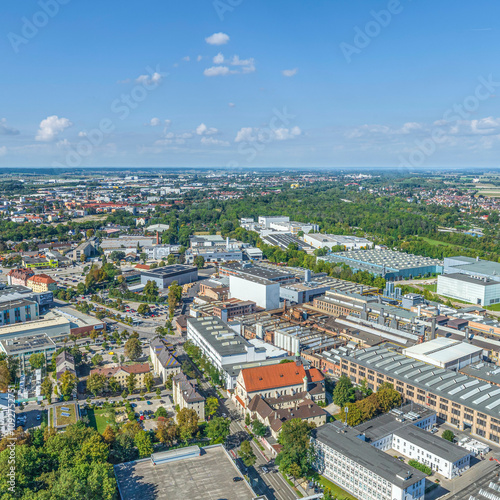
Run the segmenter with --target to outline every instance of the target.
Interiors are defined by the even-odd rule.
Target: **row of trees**
[[[351,426],[355,426],[380,414],[384,413],[401,404],[401,394],[395,390],[392,384],[386,382],[379,387],[378,391],[374,393],[368,388],[366,378],[357,392],[349,378],[342,376],[337,383],[333,392],[333,400],[337,405],[341,407],[341,419]],[[359,398],[356,402],[357,397]]]

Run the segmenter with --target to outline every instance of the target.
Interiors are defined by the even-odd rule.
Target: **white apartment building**
[[[311,431],[311,441],[317,452],[316,456],[315,469],[323,475],[357,498],[365,500],[423,500],[425,495],[425,474],[409,466],[358,438],[355,429],[345,428],[341,422],[332,422]]]
[[[229,278],[229,293],[231,298],[237,298],[243,300],[249,300],[255,302],[257,306],[269,310],[280,308],[280,283],[263,278],[248,276],[237,276],[231,275]]]
[[[252,362],[263,361],[267,359],[266,349],[262,348],[256,347],[244,338],[236,333],[226,325],[223,321],[216,317],[204,318],[190,318],[187,319],[187,339],[200,348],[213,366],[222,372],[226,383],[226,388],[233,388],[235,381],[235,377],[227,371],[234,365]]]
[[[453,478],[460,475],[470,467],[470,453],[466,450],[432,434],[413,426],[406,426],[395,432],[392,441],[392,449],[402,454],[410,459],[416,460],[449,479]]]
[[[303,232],[305,235],[311,231],[319,231],[319,225],[312,223],[304,223],[293,221],[288,222],[274,222],[270,223],[270,229],[275,231],[289,233],[295,236],[297,236],[299,232]]]

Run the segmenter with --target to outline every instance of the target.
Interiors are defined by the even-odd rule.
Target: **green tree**
[[[393,388],[392,384],[388,383],[383,383],[379,388],[377,392],[377,396],[378,402],[382,412],[387,412],[393,408],[401,405],[401,394]]]
[[[451,442],[453,442],[455,437],[454,433],[451,430],[447,429],[442,434],[442,438]]]
[[[267,433],[267,426],[265,425],[257,419],[254,419],[251,424],[252,425],[252,429],[255,435],[262,437]]]
[[[155,435],[158,440],[163,444],[170,446],[175,442],[179,435],[179,431],[178,427],[172,419],[158,421],[156,430]]]
[[[287,474],[291,474],[293,464],[297,464],[300,468],[302,475],[307,475],[311,471],[314,460],[314,450],[310,442],[309,438],[311,430],[315,427],[315,425],[299,419],[293,419],[283,424],[278,440],[282,447],[276,458],[276,463],[281,471]]]
[[[144,376],[144,382],[146,389],[147,392],[151,392],[152,389],[154,384],[154,378],[152,373],[150,372]]]
[[[51,379],[48,375],[43,381],[41,385],[41,393],[50,403],[52,394],[53,388],[53,384]]]
[[[61,394],[65,400],[69,400],[70,397],[73,391],[76,387],[77,382],[77,378],[75,374],[68,370],[65,370],[61,376],[60,381],[60,390]]]
[[[145,315],[147,315],[151,313],[151,310],[148,304],[143,303],[141,304],[140,304],[137,310],[138,314]]]
[[[159,289],[157,284],[156,281],[154,281],[148,280],[146,284],[143,292],[145,296],[152,297],[157,297],[159,293]]]
[[[207,437],[209,437],[211,441],[211,444],[219,444],[224,443],[226,439],[230,433],[230,419],[221,417],[215,417],[209,421],[206,427],[206,431]]]
[[[182,408],[177,414],[177,421],[179,428],[180,436],[182,440],[187,443],[193,436],[198,430],[198,416],[195,410],[187,408]]]
[[[91,373],[87,380],[87,389],[91,392],[96,396],[101,393],[102,393],[106,385],[106,375],[97,373]]]
[[[136,337],[130,337],[125,344],[124,352],[126,357],[133,361],[138,359],[142,353],[142,348],[139,339]]]
[[[245,424],[248,428],[251,424],[251,419],[250,414],[247,413],[245,416]]]
[[[127,388],[130,394],[132,394],[136,387],[136,377],[134,373],[130,373],[127,377]]]
[[[360,424],[363,420],[363,416],[361,411],[357,404],[358,403],[347,403],[341,410],[341,418],[344,423],[347,418],[347,424],[351,426],[355,426]]]
[[[159,406],[156,411],[155,415],[158,419],[158,417],[162,417],[166,418],[168,415],[167,411],[163,406]]]
[[[103,356],[99,354],[97,354],[93,356],[91,360],[92,365],[95,366],[99,365],[103,360]]]
[[[205,402],[205,411],[207,416],[212,416],[216,414],[219,408],[219,400],[215,397],[208,397]]]
[[[201,255],[197,255],[194,259],[193,264],[199,269],[203,268],[205,264],[205,260],[203,256]]]
[[[333,401],[337,406],[344,407],[348,403],[354,401],[355,397],[355,391],[353,387],[352,383],[348,377],[342,376],[337,382],[333,391]]]
[[[246,440],[242,442],[239,451],[239,455],[246,467],[252,467],[256,462],[256,457],[249,441]]]
[[[30,355],[29,360],[30,366],[34,369],[41,369],[45,364],[45,355],[42,353],[34,353]]]
[[[142,429],[134,436],[134,442],[138,449],[139,453],[139,457],[142,458],[149,457],[153,452],[153,447],[150,435]]]

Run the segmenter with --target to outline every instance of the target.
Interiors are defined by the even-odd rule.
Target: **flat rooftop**
[[[36,335],[17,338],[4,339],[0,340],[1,349],[8,355],[16,355],[26,350],[33,351],[44,349],[55,349],[56,347],[55,343],[44,333]]]
[[[175,264],[167,266],[153,269],[140,272],[142,275],[154,277],[163,278],[197,270],[195,266],[184,265],[180,264]]]
[[[403,489],[425,478],[426,475],[416,469],[409,467],[397,459],[389,455],[358,438],[358,431],[349,428],[342,431],[333,423],[328,423],[312,431],[311,436],[347,457],[363,467],[371,471],[391,483]],[[411,472],[408,476],[409,468]]]
[[[449,363],[466,356],[482,354],[482,348],[468,343],[444,337],[439,337],[434,339],[408,348],[403,350],[403,354],[423,361],[445,363]]]
[[[202,455],[165,463],[160,463],[155,466],[149,459],[140,461],[116,465],[114,468],[122,500],[144,500],[148,499],[169,500],[253,500],[256,496],[246,481],[233,482],[233,477],[242,477],[223,447],[219,446],[202,448]]]
[[[228,272],[238,274],[256,277],[273,281],[277,281],[288,278],[292,279],[296,276],[293,273],[277,268],[246,263],[233,262],[231,263],[225,263],[220,265],[220,270]]]
[[[481,286],[499,285],[499,281],[495,281],[487,278],[485,279],[477,278],[470,276],[466,274],[458,273],[452,273],[450,274],[446,274],[438,276],[438,280],[445,278]]]

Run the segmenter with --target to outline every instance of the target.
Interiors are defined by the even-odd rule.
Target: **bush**
[[[454,433],[450,430],[445,430],[442,435],[442,438],[451,442],[453,442],[455,437]]]
[[[415,460],[410,460],[408,463],[409,465],[426,474],[430,476],[432,473],[432,469],[429,467]]]

